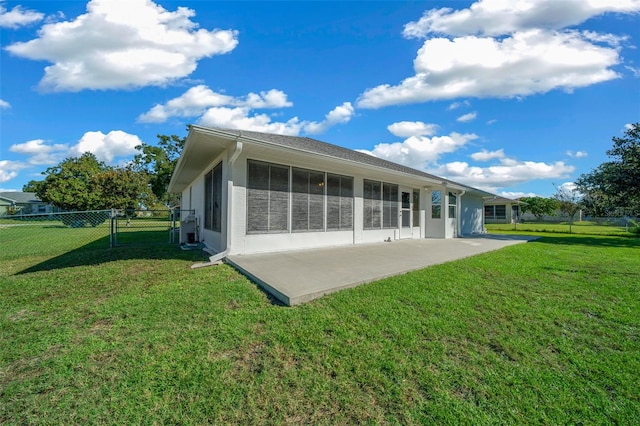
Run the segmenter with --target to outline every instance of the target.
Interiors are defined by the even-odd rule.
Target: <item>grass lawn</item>
[[[187,252],[165,245],[107,249],[90,244],[63,254],[38,253],[18,257],[6,255],[2,228],[0,233],[0,424],[152,424],[259,423],[334,424],[371,423],[430,424],[638,424],[640,404],[640,238],[550,235],[542,239],[346,290],[291,309],[273,304],[262,291],[227,265],[191,270],[189,265],[204,258],[201,252]]]
[[[559,233],[570,233],[592,235],[621,236],[634,236],[625,226],[619,226],[615,224],[606,224],[589,221],[575,221],[570,226],[569,222],[531,222],[512,224],[486,224],[485,226],[489,232],[509,233],[518,232],[536,232]]]

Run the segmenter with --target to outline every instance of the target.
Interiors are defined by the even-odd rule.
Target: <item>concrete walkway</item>
[[[387,277],[478,254],[529,241],[536,237],[501,235],[483,235],[469,238],[441,239],[402,240],[386,243],[381,243],[262,254],[228,256],[226,261],[285,304],[290,306],[306,302],[330,293]]]

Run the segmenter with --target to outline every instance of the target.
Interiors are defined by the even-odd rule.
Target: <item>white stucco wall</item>
[[[479,234],[484,232],[484,200],[480,197],[467,193],[462,198],[463,200],[461,205],[460,232],[463,235]]]
[[[363,230],[363,183],[366,178],[396,184],[403,190],[420,190],[419,224],[414,224],[410,238],[452,238],[457,236],[457,227],[459,222],[463,234],[480,232],[482,227],[483,205],[481,198],[467,195],[457,202],[462,202],[460,223],[457,219],[448,218],[448,188],[433,186],[427,187],[421,178],[384,170],[370,170],[358,164],[351,165],[338,163],[334,160],[301,153],[286,155],[274,149],[250,146],[244,148],[232,164],[229,162],[233,154],[233,148],[224,152],[212,161],[182,193],[182,209],[195,209],[199,227],[199,239],[217,253],[229,249],[229,255],[305,249],[367,243],[381,243],[388,239],[394,240],[400,237],[399,229]],[[354,177],[354,228],[349,231],[289,232],[264,234],[247,234],[246,188],[247,180],[247,162],[251,159]],[[204,229],[204,175],[222,160],[223,165],[222,206],[222,232],[215,232]],[[434,188],[442,191],[442,214],[440,219],[431,219],[431,192]]]

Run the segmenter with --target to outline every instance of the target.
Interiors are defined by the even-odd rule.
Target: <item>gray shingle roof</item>
[[[13,202],[21,204],[36,203],[43,203],[38,198],[35,193],[25,192],[0,192],[0,197]]]
[[[489,195],[493,194],[450,180],[386,160],[375,157],[371,155],[307,137],[291,136],[258,132],[241,130],[218,128],[210,128],[235,135],[266,142],[280,146],[328,156],[339,159],[351,161],[358,163],[387,169],[404,173],[466,188]]]

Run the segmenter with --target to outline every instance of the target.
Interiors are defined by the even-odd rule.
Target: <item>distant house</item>
[[[35,193],[25,192],[0,192],[0,216],[6,216],[32,214],[36,214],[40,213],[44,214],[53,212],[54,208],[52,205],[45,203],[38,198]]]
[[[181,236],[182,242],[204,242],[211,251],[230,255],[336,246],[388,241],[407,238],[451,238],[484,232],[483,201],[496,196],[488,192],[359,152],[305,137],[297,137],[247,131],[191,126],[183,151],[169,185],[169,191],[181,194],[181,209],[196,212],[188,220],[194,232]]]
[[[490,198],[486,198],[484,202],[484,220],[486,224],[494,224],[517,223],[521,217],[521,212],[520,205],[525,203],[520,201],[498,196],[495,196]]]

